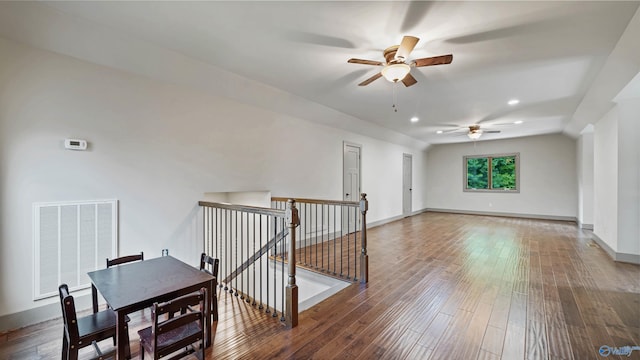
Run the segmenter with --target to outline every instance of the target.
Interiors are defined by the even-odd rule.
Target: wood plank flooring
[[[370,280],[367,285],[355,284],[301,314],[298,328],[288,330],[270,316],[254,309],[235,296],[219,290],[220,319],[215,326],[214,346],[207,353],[210,358],[227,359],[574,359],[602,359],[597,350],[604,345],[615,347],[640,345],[640,266],[613,262],[590,238],[590,232],[578,229],[575,224],[565,222],[435,213],[425,213],[371,229],[368,233]],[[0,335],[0,359],[59,359],[62,328],[58,319]],[[150,312],[133,313],[130,333],[134,355],[138,352],[136,331],[147,324]],[[633,351],[630,357],[608,356],[613,359],[640,359],[640,351]],[[89,349],[81,358],[90,358],[92,354]]]

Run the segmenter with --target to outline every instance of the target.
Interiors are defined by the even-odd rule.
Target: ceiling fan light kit
[[[482,134],[482,131],[480,130],[476,130],[478,131],[472,132],[467,133],[467,135],[471,140],[475,140],[479,139]]]
[[[402,63],[395,63],[397,64],[392,64],[385,66],[381,72],[384,78],[389,81],[394,83],[403,80],[407,75],[410,71],[410,66],[406,64]]]

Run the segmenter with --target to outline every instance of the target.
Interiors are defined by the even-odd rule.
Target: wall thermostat
[[[87,144],[86,140],[76,139],[65,139],[65,149],[74,150],[86,150],[87,146]]]

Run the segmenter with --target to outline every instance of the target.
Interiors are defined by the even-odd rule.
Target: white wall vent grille
[[[41,299],[58,295],[58,284],[67,283],[71,291],[91,286],[87,272],[105,267],[105,259],[115,257],[117,253],[117,223],[118,219],[117,208],[117,200],[98,200],[94,201],[47,203],[34,203],[33,208],[34,230],[34,300]]]

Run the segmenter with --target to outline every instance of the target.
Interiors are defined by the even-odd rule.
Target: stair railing
[[[295,198],[301,225],[296,230],[296,245],[298,261],[298,265],[306,268],[353,281],[368,282],[368,264],[366,214],[368,210],[368,201],[365,193],[361,193],[360,201],[348,201]],[[289,198],[279,197],[271,197],[272,208],[285,209]]]
[[[298,288],[296,284],[296,228],[299,224],[298,210],[294,200],[288,200],[283,208],[275,209],[200,201],[199,205],[203,208],[203,248],[206,253],[220,260],[218,277],[219,287],[274,317],[278,317],[290,328],[298,325]],[[285,272],[288,276],[285,282]]]

